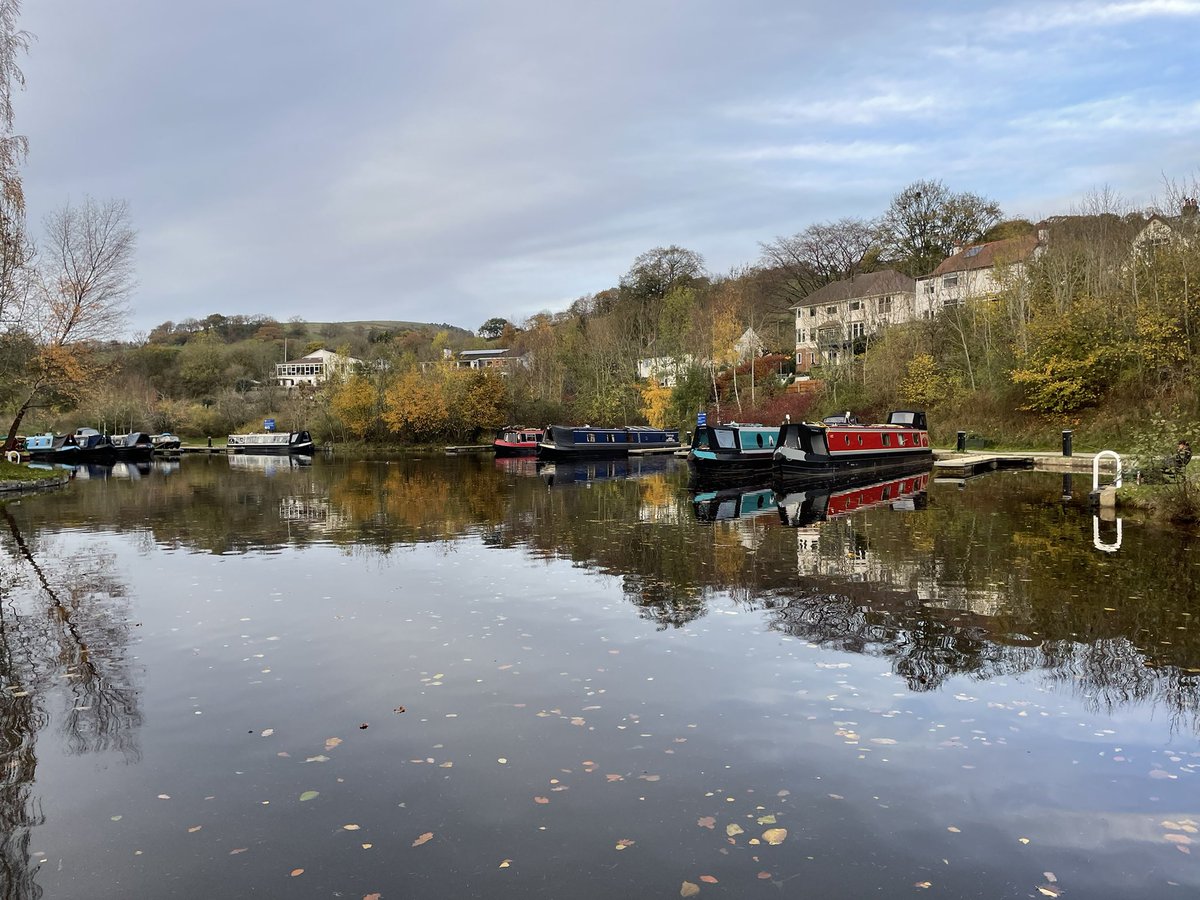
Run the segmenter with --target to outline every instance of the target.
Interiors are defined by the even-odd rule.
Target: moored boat
[[[775,511],[777,507],[777,499],[772,488],[763,488],[756,490],[724,489],[696,493],[692,499],[693,510],[697,521],[712,522],[736,519],[746,519]]]
[[[590,426],[567,426],[551,425],[546,428],[537,448],[537,457],[548,459],[611,456],[621,456],[637,450],[662,449],[679,449],[679,429],[658,429],[645,426],[630,426],[611,428],[601,428]]]
[[[124,460],[149,460],[154,450],[154,445],[151,437],[148,433],[138,432],[133,432],[125,435],[113,435],[111,440],[116,458]]]
[[[544,432],[542,428],[532,428],[517,426],[507,426],[501,429],[493,443],[495,451],[497,457],[537,456],[538,443],[542,440]]]
[[[159,452],[172,452],[179,451],[181,447],[181,439],[177,436],[168,432],[164,432],[159,434],[151,436],[154,451]]]
[[[932,460],[925,414],[921,411],[899,410],[891,413],[886,424],[859,425],[851,416],[833,417],[821,423],[785,422],[781,428],[773,459],[774,473],[783,479],[833,475],[856,470],[882,469]]]
[[[111,438],[95,429],[86,427],[80,427],[69,438],[78,449],[77,458],[85,461],[112,462],[116,457],[116,452]]]
[[[40,461],[59,462],[67,463],[78,459],[78,448],[69,435],[57,435],[49,433],[28,436],[25,441],[25,448],[31,459]]]
[[[770,474],[780,428],[754,424],[731,423],[698,426],[688,457],[688,465],[699,478],[738,478],[751,475]]]
[[[267,454],[313,454],[315,446],[313,439],[307,430],[297,432],[269,432],[227,435],[227,450],[236,453]]]

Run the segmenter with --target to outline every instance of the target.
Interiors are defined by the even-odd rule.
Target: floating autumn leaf
[[[733,837],[744,833],[744,829],[740,826],[736,824],[730,824],[726,826],[726,832],[729,837]]]
[[[165,794],[161,794],[157,795],[157,798],[163,800],[167,800],[171,799],[170,795],[163,793]]]
[[[767,843],[771,845],[778,845],[784,842],[787,837],[788,833],[786,828],[776,828],[767,830],[762,834],[762,839]]]
[[[382,894],[377,892],[369,894],[363,896],[363,900],[381,900]]]
[[[512,860],[507,858],[502,860],[498,867],[499,868],[507,868],[511,866]]]
[[[343,830],[351,831],[355,831],[360,830],[361,826],[357,824],[347,824],[343,826]]]
[[[615,849],[619,851],[635,844],[634,840],[622,838],[618,840]]]
[[[262,731],[261,734],[262,737],[269,737],[274,734],[274,729],[269,728]]]
[[[247,852],[248,848],[242,847],[244,848],[236,848],[229,851],[229,855],[237,855],[242,853]]]
[[[658,782],[662,776],[656,775],[644,774],[639,776],[638,775],[639,779],[649,782]]]
[[[197,826],[192,826],[187,829],[188,833],[193,833],[197,832],[202,829],[202,826],[196,825]]]
[[[957,827],[953,826],[949,826],[947,829],[948,832],[953,833],[961,833],[961,830]]]
[[[1018,838],[1018,841],[1024,845],[1026,845],[1030,843],[1030,839],[1026,837],[1020,837],[1022,838]]]
[[[423,845],[433,838],[434,834],[431,832],[422,833],[416,840],[414,840],[411,846],[415,847]]]
[[[296,868],[291,871],[290,874],[291,877],[297,877],[303,874],[305,870],[302,868]]]
[[[931,887],[932,883],[928,881],[923,881],[914,883],[914,887],[923,889],[927,889]]]
[[[714,816],[705,816],[707,817],[702,817],[697,820],[697,826],[703,827],[714,830],[716,821]]]
[[[1169,833],[1164,835],[1164,840],[1178,844],[1188,845],[1193,842],[1191,838],[1183,834],[1173,834]]]
[[[1037,891],[1044,896],[1057,898],[1062,895],[1063,891],[1055,886],[1047,884],[1047,885],[1038,886]]]
[[[771,873],[766,871],[760,871],[757,875],[758,879],[762,880],[771,879]]]
[[[315,762],[318,763],[323,763],[329,761],[329,757],[322,755],[318,755],[306,758],[305,763],[311,763]]]
[[[540,804],[547,804],[551,801],[548,797],[540,796],[535,796],[534,799],[535,803]]]
[[[713,884],[719,883],[718,879],[711,875],[706,875],[699,876],[699,881],[706,883]]]
[[[775,816],[772,814],[759,817],[756,822],[760,825],[771,825],[776,824],[777,821]]]
[[[681,886],[680,895],[682,897],[691,897],[697,895],[700,891],[700,887],[696,884],[688,881],[684,881]]]
[[[608,783],[613,783],[625,780],[622,775],[616,774],[608,774],[605,776]]]
[[[371,849],[374,845],[371,843],[362,843],[361,845],[362,849],[367,850]]]
[[[324,747],[328,751],[334,749],[342,743],[342,739],[335,737],[331,737],[326,739]]]
[[[313,799],[319,796],[319,792],[314,790],[309,790],[302,793],[299,798],[299,802],[305,802]]]

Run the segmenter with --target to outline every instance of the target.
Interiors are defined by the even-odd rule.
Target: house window
[[[865,332],[865,327],[864,323],[859,322],[857,323],[853,323],[851,327],[851,334],[852,338],[860,338],[864,336]]]
[[[879,299],[877,304],[879,312],[890,312],[892,307],[892,297],[884,297]]]
[[[825,312],[829,315],[836,315],[837,311],[837,306],[827,306]]]
[[[808,315],[813,318],[816,314],[816,308],[814,307],[809,307],[808,310]]]
[[[956,273],[944,275],[942,278],[942,284],[943,288],[949,288],[956,287],[958,283],[958,274]]]
[[[860,310],[862,307],[862,302],[857,300],[853,301],[850,301],[849,306],[850,311]]]

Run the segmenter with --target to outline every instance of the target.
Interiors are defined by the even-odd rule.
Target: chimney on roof
[[[962,252],[964,249],[962,245],[956,245],[951,245],[950,252],[950,256],[955,256]]]
[[[1182,219],[1186,222],[1193,222],[1196,218],[1198,210],[1198,206],[1197,199],[1193,197],[1191,198],[1184,198],[1181,209],[1181,213]]]

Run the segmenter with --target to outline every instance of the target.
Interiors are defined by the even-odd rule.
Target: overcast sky
[[[673,2],[482,0],[463,2],[256,0],[25,0],[22,26],[37,37],[22,64],[28,87],[17,99],[16,126],[31,144],[24,177],[33,232],[47,211],[84,196],[127,199],[139,237],[132,330],[217,312],[328,320],[401,319],[477,327],[492,315],[521,320],[616,284],[637,254],[674,243],[701,253],[713,273],[755,262],[762,242],[832,217],[877,215],[906,183],[929,177],[997,199],[1008,214],[1036,218],[1067,211],[1089,191],[1107,185],[1138,206],[1161,194],[1163,177],[1192,179],[1200,166],[1200,0],[897,2],[893,0],[692,0]]]

